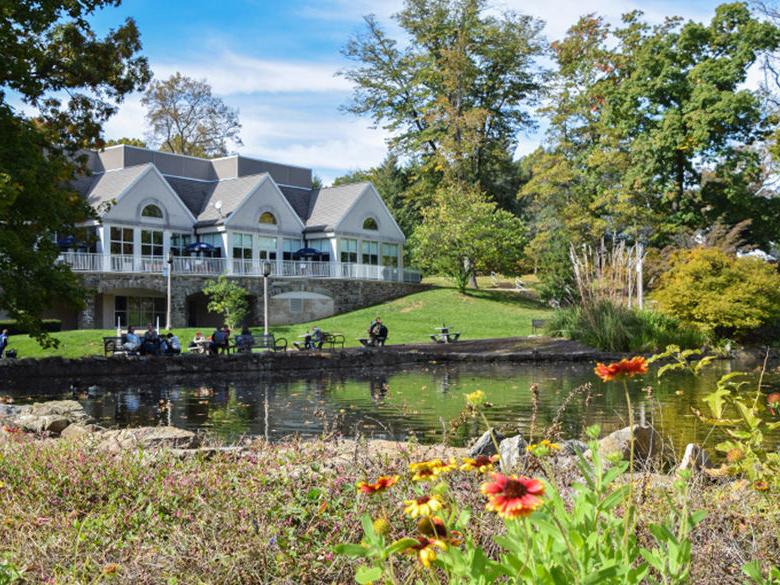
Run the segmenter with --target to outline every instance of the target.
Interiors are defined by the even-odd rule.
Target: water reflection
[[[407,369],[327,372],[304,378],[272,378],[256,376],[195,378],[155,381],[146,377],[131,381],[98,381],[96,391],[76,396],[94,418],[106,426],[171,425],[210,432],[230,441],[245,435],[259,435],[273,440],[293,434],[312,436],[331,430],[349,436],[407,439],[412,435],[425,442],[441,441],[445,434],[455,444],[463,444],[482,431],[478,420],[469,420],[453,429],[449,422],[457,418],[464,405],[463,394],[482,388],[491,404],[490,419],[497,424],[510,425],[528,434],[532,415],[531,383],[540,386],[540,404],[536,422],[537,434],[557,424],[565,437],[579,437],[587,426],[598,423],[607,431],[626,424],[627,416],[621,387],[601,383],[593,376],[591,364],[570,364],[427,366]],[[652,423],[681,450],[687,442],[703,441],[712,429],[701,425],[691,413],[691,406],[702,407],[701,399],[720,376],[732,370],[732,363],[722,362],[700,379],[676,373],[659,384],[651,376],[652,389],[638,382],[630,388],[638,416]],[[71,397],[70,383],[63,381],[60,389],[57,382],[0,390],[0,394],[12,394],[18,402]],[[780,445],[780,432],[771,439]]]

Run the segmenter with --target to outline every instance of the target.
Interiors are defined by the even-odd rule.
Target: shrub
[[[769,324],[780,316],[780,275],[774,267],[756,258],[737,258],[717,249],[709,248],[701,248],[675,254],[670,270],[662,275],[658,287],[653,296],[662,311],[684,322],[719,337],[742,337],[754,330]]]
[[[3,329],[8,329],[10,335],[26,334],[30,332],[30,328],[13,320],[0,320],[0,331]],[[45,319],[42,321],[43,331],[50,332],[57,332],[62,330],[62,321],[55,319]]]
[[[681,326],[676,319],[656,312],[629,309],[605,300],[592,304],[563,308],[556,311],[548,323],[547,332],[554,336],[576,339],[592,347],[606,351],[617,351],[652,352],[670,345],[678,345],[682,347],[699,347],[706,342],[706,336],[699,330]]]
[[[223,315],[227,324],[233,329],[244,323],[249,314],[249,304],[247,300],[247,291],[223,275],[216,280],[209,283],[203,288],[203,292],[209,299],[208,309],[213,312],[218,313]]]

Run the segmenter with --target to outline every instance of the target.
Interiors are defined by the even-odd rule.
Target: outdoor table
[[[450,343],[458,340],[460,333],[451,334],[450,331],[451,327],[447,326],[441,327],[435,327],[434,329],[440,332],[431,336],[431,338],[434,342],[441,343]]]
[[[194,342],[196,345],[193,347],[188,348],[190,352],[207,353],[210,344],[210,340],[206,339],[206,340]]]

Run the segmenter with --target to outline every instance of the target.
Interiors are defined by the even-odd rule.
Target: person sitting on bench
[[[386,339],[388,334],[388,330],[382,322],[381,318],[377,317],[371,324],[368,331],[369,339],[367,345],[373,346],[384,345]]]
[[[253,346],[255,342],[254,338],[248,326],[244,326],[240,334],[235,339],[237,352],[251,352]]]
[[[179,355],[181,352],[181,346],[179,338],[170,331],[166,336],[165,340],[166,344],[166,348],[165,353],[168,355]]]
[[[129,353],[137,352],[141,345],[141,341],[137,334],[132,326],[129,326],[127,333],[125,337],[125,342],[122,347]]]
[[[216,328],[211,337],[210,352],[213,356],[219,353],[227,353],[229,346],[229,334],[226,326]]]
[[[321,349],[324,340],[322,330],[316,325],[310,333],[309,329],[304,336],[304,343],[302,348],[299,342],[293,342],[293,345],[300,350]]]

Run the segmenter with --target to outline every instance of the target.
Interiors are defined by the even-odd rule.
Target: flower
[[[758,480],[754,482],[753,487],[756,491],[768,491],[769,489],[769,485],[766,481],[762,480]]]
[[[644,357],[638,356],[630,359],[623,359],[618,362],[614,362],[610,364],[597,363],[594,372],[605,382],[611,381],[623,377],[631,377],[647,373],[648,369],[648,362]]]
[[[478,407],[485,402],[486,397],[485,393],[481,390],[477,390],[473,392],[465,395],[466,400],[468,404],[474,407]]]
[[[405,506],[404,513],[413,518],[420,516],[430,516],[435,512],[443,507],[443,503],[439,496],[435,495],[430,496],[426,495],[412,500],[408,500],[404,502]]]
[[[444,463],[441,459],[436,459],[429,461],[419,462],[410,464],[409,468],[413,475],[412,479],[415,481],[426,481],[435,479],[440,475],[458,468],[456,462],[453,457],[448,463]]]
[[[373,523],[373,528],[376,534],[380,535],[385,536],[390,533],[390,524],[386,518],[377,518]]]
[[[769,409],[770,413],[774,416],[777,414],[775,409],[780,410],[780,392],[773,392],[767,396],[767,402]]]
[[[457,546],[461,544],[464,536],[458,531],[449,531],[446,526],[443,520],[435,516],[427,516],[420,519],[417,524],[418,531],[424,536],[441,540],[451,545]]]
[[[555,451],[560,451],[561,447],[556,443],[552,442],[547,439],[544,439],[538,443],[527,446],[527,451],[536,457],[544,457]]]
[[[356,483],[356,488],[364,494],[371,495],[384,491],[392,486],[399,480],[399,475],[393,476],[380,476],[377,481],[373,483],[368,483],[363,481]]]
[[[441,550],[447,550],[447,544],[441,540],[429,538],[424,536],[419,536],[417,539],[418,543],[409,547],[407,551],[413,554],[417,554],[419,561],[426,567],[430,567],[431,563],[436,559],[435,547]]]
[[[479,473],[486,473],[492,470],[495,463],[500,459],[498,455],[489,456],[481,455],[474,458],[463,458],[464,463],[459,467],[463,471],[473,471]]]
[[[493,481],[483,484],[481,488],[482,493],[488,497],[489,501],[486,508],[497,513],[498,515],[509,519],[530,514],[542,504],[541,496],[544,492],[544,485],[537,479],[532,479],[515,476],[509,476],[498,473],[492,473]]]

